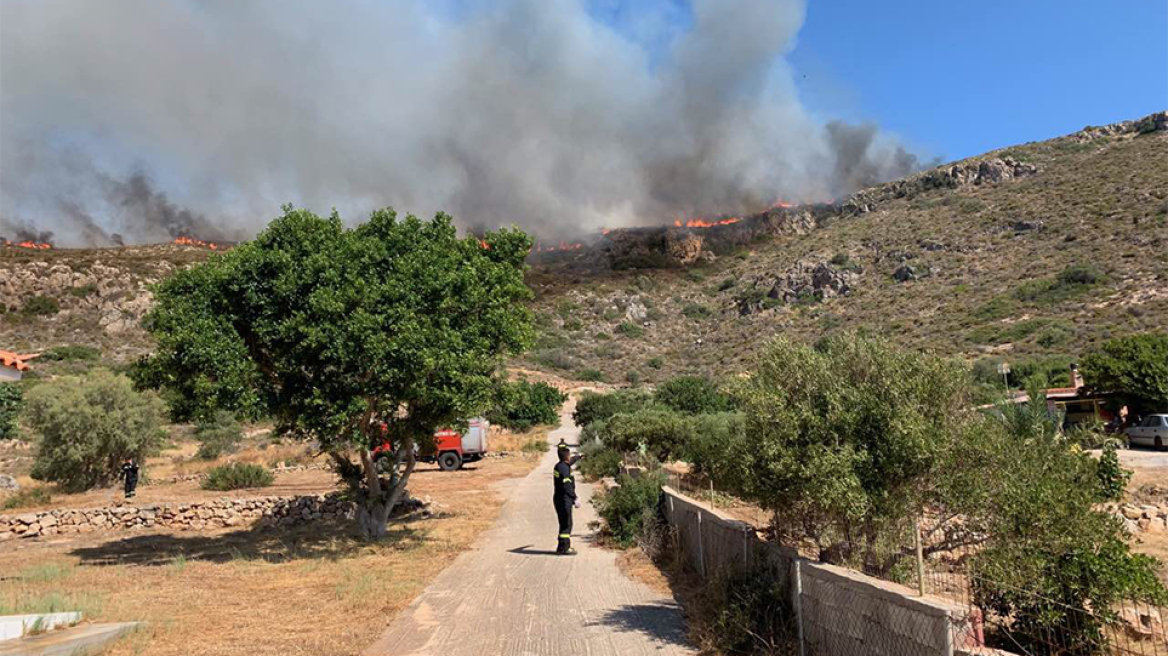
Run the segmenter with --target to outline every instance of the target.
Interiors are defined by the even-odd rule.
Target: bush
[[[60,310],[59,302],[53,297],[42,295],[38,295],[29,298],[23,305],[20,312],[27,316],[49,316],[57,314]]]
[[[82,298],[87,297],[98,292],[98,286],[94,283],[90,283],[85,285],[71,287],[69,290],[70,294],[76,297]]]
[[[651,368],[657,370],[662,368],[664,362],[663,358],[658,356],[654,356],[648,360],[646,364]]]
[[[606,533],[619,546],[626,548],[633,546],[642,534],[646,526],[655,522],[665,476],[660,471],[635,477],[620,475],[617,480],[618,486],[593,497],[592,502],[604,523]]]
[[[0,383],[0,439],[9,439],[17,435],[18,421],[23,405],[23,395],[20,387],[12,383]]]
[[[718,571],[699,591],[694,614],[695,632],[704,652],[732,655],[764,654],[769,655],[792,655],[797,653],[797,634],[793,627],[794,615],[772,568],[758,566],[749,570]]]
[[[690,302],[685,304],[682,309],[682,314],[688,318],[694,320],[698,320],[707,318],[712,315],[712,311],[708,306],[697,303]]]
[[[524,380],[516,382],[501,382],[495,387],[492,406],[485,417],[492,423],[515,431],[526,431],[537,425],[559,426],[560,420],[560,409],[567,400],[567,396],[554,387],[544,382],[531,383]]]
[[[614,449],[605,446],[596,440],[582,447],[581,452],[584,457],[579,462],[579,470],[584,477],[589,480],[596,480],[606,477],[615,477],[619,474],[622,461],[622,454]]]
[[[707,413],[721,412],[731,409],[732,403],[731,399],[720,391],[719,387],[708,378],[696,376],[684,376],[671,379],[661,384],[653,396],[658,403],[676,411],[695,415]]]
[[[1168,331],[1141,333],[1110,340],[1098,351],[1088,354],[1084,359],[1082,368],[1085,381],[1090,387],[1121,393],[1136,412],[1160,412],[1168,408]]]
[[[622,322],[617,328],[617,332],[627,337],[634,338],[639,338],[643,336],[644,332],[643,328],[632,323],[628,322]]]
[[[201,487],[206,490],[226,491],[240,489],[266,487],[271,485],[274,480],[273,473],[263,466],[247,463],[235,462],[213,468],[204,474],[201,483]]]
[[[705,475],[716,481],[734,480],[742,477],[737,470],[745,462],[749,462],[749,458],[746,454],[752,447],[745,424],[745,416],[739,412],[720,413],[699,415],[693,419],[693,425],[690,438],[684,450],[684,459],[693,466],[696,471]]]
[[[1098,498],[1102,501],[1117,501],[1121,499],[1126,489],[1127,484],[1132,475],[1130,471],[1123,469],[1119,462],[1116,446],[1108,443],[1103,449],[1096,467],[1096,475],[1098,480],[1099,490]]]
[[[196,429],[195,438],[201,443],[195,456],[204,460],[214,460],[225,454],[234,452],[243,438],[243,430],[233,414],[226,411],[218,411],[210,422],[202,423]]]
[[[58,482],[66,491],[78,491],[109,484],[118,478],[122,461],[131,456],[140,462],[160,448],[163,438],[164,404],[154,393],[137,393],[127,377],[102,370],[82,376],[65,376],[34,387],[26,395],[26,423],[39,440],[32,472],[33,479]]]
[[[631,390],[619,390],[609,393],[598,393],[590,391],[585,391],[578,400],[572,416],[574,423],[581,428],[586,428],[594,422],[607,419],[619,413],[630,413],[648,405],[652,398],[650,394],[643,390],[633,389]]]
[[[605,421],[603,427],[598,430],[598,437],[603,444],[622,453],[643,453],[662,461],[675,459],[684,453],[693,433],[693,424],[687,416],[665,408],[647,407],[628,414],[616,414]]]
[[[95,361],[101,358],[101,350],[87,345],[73,344],[75,345],[65,345],[53,347],[47,350],[42,357],[51,361]]]
[[[1053,279],[1041,279],[1024,283],[1015,290],[1015,296],[1020,300],[1033,303],[1056,303],[1067,299],[1084,292],[1097,285],[1105,283],[1108,277],[1090,265],[1079,265],[1066,268]]]
[[[578,380],[588,382],[604,382],[606,379],[605,374],[601,371],[597,369],[593,369],[583,369],[577,372],[576,377]]]

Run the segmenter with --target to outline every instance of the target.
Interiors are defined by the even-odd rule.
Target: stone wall
[[[980,632],[970,623],[971,610],[942,600],[918,596],[913,590],[850,570],[800,558],[795,551],[765,542],[751,525],[732,518],[668,487],[664,488],[664,514],[675,529],[683,557],[696,572],[707,577],[721,570],[760,566],[772,568],[779,586],[789,595],[806,656],[952,656],[959,653],[983,653],[971,644]]]
[[[1117,505],[1109,505],[1108,510],[1122,519],[1127,530],[1134,534],[1149,532],[1168,532],[1168,504],[1141,504],[1125,503]]]
[[[99,508],[62,509],[11,515],[0,515],[0,542],[17,538],[30,538],[101,531],[162,527],[180,530],[200,530],[250,525],[257,522],[275,525],[293,525],[321,519],[353,517],[354,507],[351,502],[340,500],[336,493],[315,495],[238,498],[222,498],[203,502],[185,503],[164,503],[136,506],[125,505]]]

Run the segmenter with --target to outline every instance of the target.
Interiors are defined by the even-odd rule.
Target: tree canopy
[[[1095,389],[1120,393],[1134,405],[1136,410],[1148,412],[1168,412],[1168,332],[1147,332],[1113,339],[1104,344],[1101,350],[1085,355],[1082,365],[1085,382]]]
[[[347,229],[335,211],[328,219],[290,206],[255,239],[173,276],[158,286],[156,308],[147,316],[147,326],[159,342],[156,353],[139,364],[138,377],[143,384],[163,389],[178,418],[208,419],[219,409],[275,419],[278,431],[318,441],[356,493],[360,529],[368,538],[383,535],[390,511],[400,498],[415,463],[414,444],[428,442],[437,428],[459,425],[488,406],[494,376],[503,356],[523,350],[531,339],[531,316],[524,303],[532,294],[522,280],[531,240],[517,228],[459,238],[450,217],[440,213],[427,222],[410,215],[401,220],[392,209],[375,211],[367,222]],[[387,437],[396,449],[389,479],[381,478],[369,449]]]

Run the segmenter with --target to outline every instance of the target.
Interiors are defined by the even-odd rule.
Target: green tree
[[[596,435],[602,444],[623,453],[643,453],[662,461],[671,460],[683,454],[693,435],[693,425],[690,417],[665,408],[649,407],[630,413],[617,414],[605,420]]]
[[[1101,349],[1084,357],[1082,367],[1085,382],[1095,389],[1121,393],[1137,412],[1159,412],[1168,410],[1168,332],[1147,332],[1109,340]]]
[[[608,393],[599,393],[586,390],[579,398],[572,416],[574,423],[581,428],[585,428],[595,422],[605,420],[619,413],[630,413],[651,404],[652,397],[648,392],[638,389],[618,390]]]
[[[12,383],[0,383],[0,439],[9,439],[15,436],[18,428],[18,421],[23,404],[23,395],[20,387]]]
[[[556,388],[544,382],[531,383],[523,380],[515,382],[501,381],[496,387],[491,407],[486,416],[490,422],[512,430],[525,431],[539,425],[558,426],[560,422],[560,409],[567,400],[567,396]]]
[[[242,427],[230,411],[221,410],[216,412],[210,421],[199,423],[194,436],[201,443],[195,455],[202,460],[213,460],[226,453],[230,453],[236,450],[243,437]]]
[[[784,525],[798,525],[820,544],[822,558],[839,563],[856,544],[875,539],[881,524],[913,516],[922,508],[942,458],[958,435],[961,416],[966,405],[968,381],[961,366],[934,356],[896,350],[884,341],[847,335],[826,339],[816,349],[780,338],[769,344],[751,376],[738,381],[732,390],[746,418],[745,427],[751,441],[726,459],[739,465],[722,471],[722,485],[791,520]]]
[[[109,484],[117,480],[122,462],[128,456],[140,461],[159,450],[164,436],[162,426],[165,415],[164,403],[154,394],[137,392],[127,377],[104,370],[99,370],[81,377],[62,377],[35,386],[27,392],[25,420],[38,442],[32,472],[33,479],[57,482],[67,490],[78,491]]]
[[[504,356],[518,352],[532,341],[531,315],[523,303],[532,297],[522,278],[531,240],[516,228],[459,239],[449,216],[440,213],[430,222],[380,209],[365,223],[347,230],[336,213],[326,219],[290,206],[255,239],[168,278],[157,290],[157,305],[145,320],[158,343],[157,353],[138,364],[139,382],[165,390],[176,416],[207,418],[219,409],[273,418],[280,433],[316,441],[331,458],[358,505],[357,522],[362,535],[372,539],[385,535],[389,514],[402,497],[415,466],[414,445],[428,446],[437,428],[464,425],[467,418],[488,408],[495,373]],[[395,448],[390,467],[374,464],[371,448],[387,436]]]
[[[655,390],[654,397],[656,402],[677,411],[693,415],[727,411],[733,408],[731,399],[720,390],[718,385],[708,378],[699,376],[681,376],[665,381]]]

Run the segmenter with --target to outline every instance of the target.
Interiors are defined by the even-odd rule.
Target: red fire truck
[[[469,427],[464,434],[451,429],[438,430],[434,435],[434,449],[418,453],[418,460],[431,463],[436,462],[443,471],[454,471],[460,469],[465,462],[473,462],[481,459],[488,451],[489,422],[481,417],[469,420]],[[375,459],[389,456],[393,450],[391,443],[387,440],[373,450]]]

